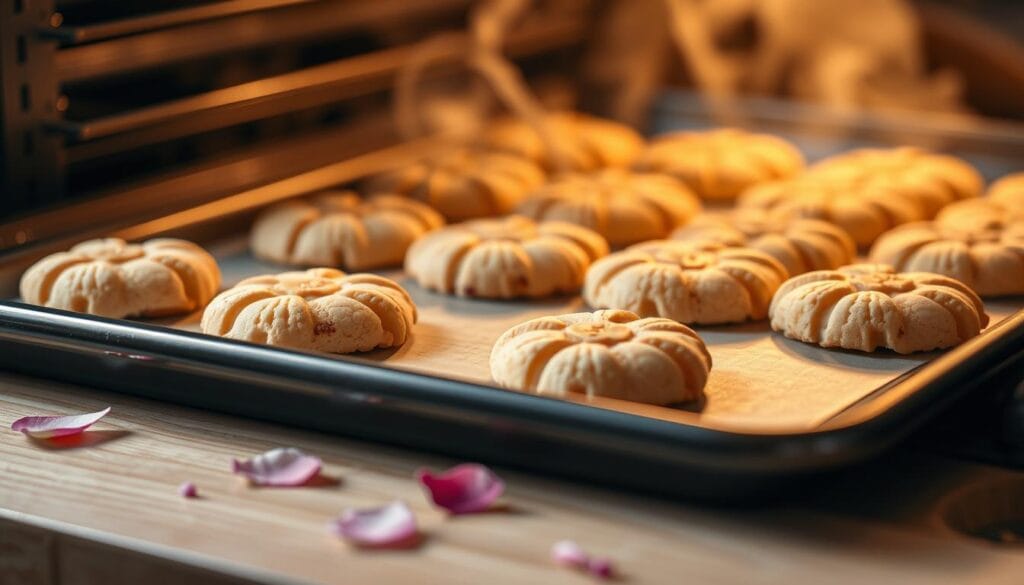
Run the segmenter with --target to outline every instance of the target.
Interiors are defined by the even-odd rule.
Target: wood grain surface
[[[411,475],[421,465],[440,469],[456,462],[441,458],[0,373],[0,583],[232,583],[236,578],[274,582],[367,583],[588,583],[590,578],[552,565],[547,555],[553,541],[567,538],[616,560],[625,583],[1019,583],[1024,571],[1024,555],[991,548],[954,535],[935,523],[938,495],[974,468],[939,473],[922,463],[923,455],[879,469],[853,471],[848,479],[801,492],[789,502],[747,509],[716,510],[641,497],[499,469],[509,486],[499,511],[452,519],[428,505]],[[378,505],[397,498],[408,502],[419,518],[425,540],[417,550],[360,552],[327,533],[325,524],[345,507]],[[287,489],[253,488],[228,472],[231,458],[248,456],[276,446],[296,446],[325,459],[324,478],[312,486]],[[80,439],[53,444],[40,443],[8,430],[12,421],[27,414],[90,411],[111,405],[114,411]],[[175,491],[185,479],[197,483],[202,498],[185,501]]]

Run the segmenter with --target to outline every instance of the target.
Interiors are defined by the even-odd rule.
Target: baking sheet
[[[771,331],[766,321],[726,326],[695,327],[706,343],[714,361],[703,404],[663,407],[604,398],[576,398],[591,405],[671,421],[737,432],[786,433],[811,430],[869,396],[883,391],[885,385],[942,353],[932,352],[903,356],[887,351],[871,354],[841,350],[829,350],[788,339]],[[409,371],[493,386],[489,373],[488,361],[491,345],[506,329],[520,322],[547,315],[589,310],[578,296],[538,301],[487,301],[458,298],[426,291],[400,271],[379,271],[381,275],[395,279],[407,289],[418,306],[419,320],[409,341],[399,348],[356,354],[354,358]],[[289,268],[259,261],[248,255],[246,238],[241,236],[206,245],[221,264],[225,288],[253,275],[281,272]],[[991,326],[1024,306],[1023,297],[985,303]],[[199,314],[165,324],[198,332]]]

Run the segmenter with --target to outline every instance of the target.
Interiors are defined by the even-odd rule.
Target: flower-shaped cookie
[[[491,375],[499,385],[517,390],[562,396],[575,393],[663,405],[700,399],[712,365],[711,357],[703,342],[693,330],[669,319],[653,318],[640,319],[635,313],[618,310],[604,310],[591,313],[577,313],[536,319],[522,323],[506,331],[493,346],[490,359]]]
[[[639,244],[595,262],[586,275],[583,297],[591,307],[629,310],[643,317],[664,317],[684,323],[715,324],[766,318],[772,296],[788,275],[784,265],[766,253],[746,247],[728,247],[712,242],[695,243],[663,240]]]
[[[994,182],[989,189],[987,195],[991,201],[1018,212],[1024,213],[1024,172],[1020,172],[1005,176]]]
[[[851,236],[858,246],[866,247],[886,231],[900,224],[926,219],[919,205],[905,197],[895,196],[883,189],[876,188],[862,190],[852,181],[835,178],[827,180],[806,175],[796,179],[762,184],[746,190],[738,200],[738,207],[746,209],[758,209],[764,211],[775,221],[786,221],[800,218],[820,220],[835,224]]]
[[[471,149],[462,149],[432,157],[396,170],[379,175],[368,182],[367,190],[373,193],[399,194],[427,203],[451,221],[459,221],[474,218],[508,214],[526,195],[544,182],[545,174],[536,164],[524,158],[509,154]]]
[[[256,257],[280,263],[310,266],[338,266],[355,270],[400,265],[408,248],[417,237],[444,224],[443,217],[428,206],[405,197],[384,195],[365,200],[350,192],[324,193],[308,199],[288,201],[268,208],[255,220],[250,237],[250,246]]]
[[[981,176],[971,165],[959,158],[910,147],[887,149],[860,149],[825,159],[808,169],[808,176],[827,181],[836,181],[860,193],[878,193],[885,197],[901,197],[916,203],[924,219],[933,218],[942,207],[959,200],[976,197],[981,194],[984,182]]]
[[[142,316],[153,317],[187,313],[202,308],[216,293],[220,285],[220,271],[214,258],[199,246],[184,240],[163,238],[150,240],[141,244],[131,244],[116,238],[85,241],[67,251],[54,254],[40,260],[25,272],[20,283],[20,295],[25,302],[55,308],[116,318]]]
[[[643,139],[634,129],[619,123],[575,112],[558,112],[549,114],[546,119],[553,138],[567,168],[559,170],[558,163],[533,127],[518,119],[508,118],[496,121],[484,133],[483,143],[488,148],[517,155],[533,161],[549,172],[558,170],[573,171],[590,171],[611,167],[623,167],[630,164],[643,147]]]
[[[300,349],[339,353],[346,353],[398,346],[405,342],[416,319],[415,305],[405,290],[394,281],[371,274],[346,274],[336,269],[317,268],[299,272],[291,272],[249,278],[214,298],[203,314],[201,328],[204,333],[257,343]]]
[[[989,322],[981,301],[970,288],[956,280],[936,274],[918,272],[898,274],[890,265],[858,264],[831,271],[817,271],[794,277],[785,282],[773,299],[770,314],[772,328],[790,338],[827,347],[836,347],[870,352],[881,346],[903,354],[951,347],[976,336]]]
[[[1000,209],[994,204],[987,204],[994,208],[987,217],[981,210],[981,206],[972,201],[972,205],[960,215],[949,215],[933,222],[923,222],[908,224],[886,233],[872,247],[870,257],[871,261],[893,265],[898,271],[931,272],[957,279],[970,287],[982,296],[995,296],[1024,294],[1024,219],[1010,221],[1008,212],[998,215]]]
[[[666,175],[634,173],[618,169],[609,169],[597,173],[564,175],[533,192],[519,207],[516,212],[538,220],[558,220],[578,224],[596,231],[606,238],[612,246],[621,246],[647,240],[663,238],[674,228],[685,223],[699,211],[701,206],[695,195],[681,183]]]
[[[416,241],[406,255],[405,270],[423,287],[448,294],[484,298],[540,297],[577,291],[591,262],[607,254],[608,246],[604,239],[594,231],[564,222],[535,222],[521,215],[494,220],[478,220],[450,226],[428,234]]]
[[[714,241],[730,247],[747,246],[765,252],[780,261],[791,276],[813,270],[832,269],[851,263],[856,258],[856,245],[847,233],[833,224],[819,220],[805,219],[777,220],[762,211],[754,209],[739,209],[723,215],[700,215],[687,225],[676,230],[671,235],[672,239],[691,242]]]
[[[704,199],[733,199],[748,187],[768,181],[788,178],[800,172],[804,166],[803,156],[792,144],[775,136],[750,133],[739,129],[726,128],[699,132],[676,132],[656,138],[634,165],[636,170],[670,174],[683,182]]]

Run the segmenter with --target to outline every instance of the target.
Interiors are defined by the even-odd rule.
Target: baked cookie
[[[1008,212],[998,216],[998,206],[988,203],[993,207],[992,214],[986,217],[977,205],[971,205],[969,213],[948,216],[940,220],[908,224],[886,233],[875,243],[870,252],[870,261],[893,265],[898,271],[929,272],[954,278],[967,285],[982,296],[996,296],[1024,294],[1024,220],[1010,221]]]
[[[578,291],[587,269],[594,260],[608,254],[608,245],[602,237],[589,229],[563,222],[536,222],[520,215],[494,220],[478,220],[450,226],[425,235],[414,243],[406,256],[405,270],[424,288],[444,293],[470,297],[491,298],[541,297]]]
[[[739,209],[723,215],[700,215],[687,225],[676,230],[671,235],[672,239],[691,242],[712,241],[731,247],[744,246],[763,251],[781,262],[791,276],[814,270],[833,269],[853,262],[856,256],[856,245],[850,236],[840,228],[828,222],[810,219],[777,220],[758,209]]]
[[[904,197],[894,196],[883,189],[876,187],[862,189],[854,182],[839,178],[825,179],[809,176],[803,176],[796,179],[762,184],[746,190],[739,198],[737,204],[740,208],[762,210],[774,221],[784,222],[800,218],[821,220],[834,224],[851,236],[859,247],[867,247],[884,232],[900,224],[926,219],[920,205]]]
[[[401,264],[407,249],[416,238],[445,224],[441,215],[426,205],[402,196],[382,195],[365,201],[352,192],[340,191],[321,194],[307,199],[288,201],[268,208],[258,216],[251,231],[250,247],[256,257],[278,263],[309,266],[337,266],[352,270],[362,270]]]
[[[987,193],[987,198],[993,202],[1000,204],[1007,208],[1024,213],[1024,171],[1012,174],[1006,175],[993,183]]]
[[[941,275],[921,272],[897,273],[891,266],[875,264],[856,264],[832,271],[817,271],[794,277],[784,283],[773,298],[770,314],[772,329],[790,338],[827,347],[836,347],[870,352],[881,346],[902,354],[952,347],[977,335],[989,322],[981,301],[969,287],[956,280]]]
[[[573,393],[664,405],[700,399],[713,362],[703,342],[693,330],[669,319],[653,318],[642,319],[629,311],[605,310],[592,313],[576,313],[530,320],[507,330],[493,346],[490,359],[491,375],[499,385],[517,390],[562,396]]]
[[[452,222],[475,218],[501,215],[511,212],[526,194],[540,186],[545,180],[545,173],[533,162],[515,155],[471,149],[462,149],[432,157],[375,177],[367,183],[367,192],[403,195],[428,204]]]
[[[129,244],[117,237],[83,242],[68,250],[45,257],[27,270],[20,281],[20,295],[25,302],[54,308],[115,318],[132,317],[156,317],[187,313],[200,309],[216,294],[221,282],[221,275],[215,259],[198,245],[184,240],[164,238],[151,240],[138,244]]]
[[[935,221],[959,230],[968,231],[982,231],[1001,230],[1011,223],[1024,222],[1024,207],[1015,207],[1011,205],[1004,205],[989,197],[984,197],[957,202],[946,207],[936,216]]]
[[[788,178],[800,172],[804,166],[803,156],[797,148],[782,138],[764,134],[756,134],[737,129],[726,128],[717,130],[677,132],[657,137],[633,165],[636,170],[670,174],[686,184],[702,198],[712,200],[733,199],[747,188],[764,182]]]
[[[699,200],[685,185],[666,175],[631,172],[619,169],[609,169],[595,173],[575,173],[563,175],[530,194],[516,212],[537,220],[556,220],[570,222],[596,231],[606,238],[611,246],[623,246],[647,240],[665,238],[673,228],[689,221],[701,208]]]
[[[256,343],[299,349],[321,351],[340,354],[402,345],[407,339],[417,316],[414,303],[402,287],[389,279],[370,274],[350,274],[328,268],[317,268],[304,271],[261,276],[246,279],[214,298],[203,314],[201,328],[204,333]]]
[[[610,167],[625,167],[631,163],[644,146],[643,138],[633,129],[620,123],[576,112],[555,112],[547,115],[546,119],[567,168],[562,169],[532,126],[516,118],[505,118],[494,122],[484,132],[483,145],[490,149],[513,154],[534,162],[548,172],[561,171],[590,171]]]
[[[766,253],[746,247],[728,247],[712,242],[693,243],[667,240],[639,244],[595,262],[587,273],[582,297],[591,307],[629,310],[643,317],[664,317],[683,323],[713,324],[762,319],[766,317],[772,296],[788,275],[784,265]]]
[[[934,153],[914,147],[900,147],[891,149],[869,148],[856,150],[824,159],[807,170],[808,175],[825,181],[837,181],[852,188],[861,193],[880,193],[887,197],[899,196],[917,204],[924,219],[933,218],[942,207],[956,201],[980,196],[985,183],[978,171],[965,161],[953,156]]]

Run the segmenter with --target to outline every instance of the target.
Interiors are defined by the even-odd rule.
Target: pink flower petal
[[[588,561],[586,568],[589,573],[595,576],[606,579],[612,577],[614,573],[614,567],[610,559],[603,557],[594,557]]]
[[[590,560],[589,555],[576,543],[572,541],[564,540],[556,542],[552,547],[551,552],[552,559],[556,564],[579,569],[586,568]]]
[[[19,419],[11,425],[11,430],[21,432],[34,438],[45,439],[67,436],[79,434],[110,412],[111,408],[107,407],[101,411],[85,414],[66,416],[30,416]]]
[[[195,484],[187,481],[182,483],[178,488],[178,493],[181,497],[186,498],[194,498],[198,497],[198,492],[197,488]]]
[[[232,472],[247,477],[252,484],[266,486],[296,486],[304,484],[318,474],[322,466],[322,462],[318,457],[307,455],[295,448],[276,448],[245,461],[232,460]]]
[[[393,547],[413,542],[418,534],[416,519],[413,513],[403,501],[396,501],[384,507],[361,509],[346,509],[338,519],[334,520],[330,526],[331,531],[338,536],[358,546],[371,547]]]
[[[427,489],[434,504],[456,514],[465,514],[483,511],[489,508],[492,504],[504,491],[504,482],[485,466],[480,464],[469,463],[459,465],[436,475],[425,469],[419,470],[416,475],[419,482]]]

